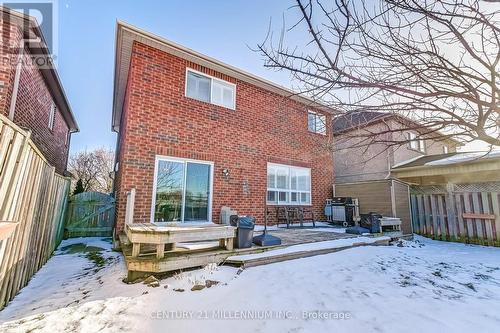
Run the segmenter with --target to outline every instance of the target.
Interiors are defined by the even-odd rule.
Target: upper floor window
[[[186,84],[186,96],[191,98],[221,106],[235,110],[235,99],[236,85],[232,83],[225,81],[188,69],[187,71]]]
[[[444,154],[448,154],[449,153],[449,149],[448,146],[443,146],[443,152]]]
[[[423,153],[425,153],[426,150],[425,145],[425,140],[421,139],[417,139],[417,134],[413,132],[408,132],[407,137],[407,138],[409,142],[409,147],[412,149],[417,150]]]
[[[308,130],[311,132],[325,135],[326,133],[326,116],[312,111],[308,111]]]
[[[48,126],[49,129],[52,130],[53,130],[54,125],[55,113],[57,108],[55,104],[53,103],[52,103],[49,111]]]

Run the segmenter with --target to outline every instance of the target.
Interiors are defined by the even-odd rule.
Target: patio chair
[[[300,219],[301,223],[301,227],[303,224],[303,222],[312,222],[314,228],[315,226],[315,220],[314,213],[311,208],[301,207],[299,210]]]
[[[282,206],[277,208],[277,223],[279,227],[280,222],[282,222],[286,223],[287,227],[288,228],[296,222],[300,222],[300,223],[302,227],[302,223],[300,209],[297,207]]]
[[[289,222],[288,211],[286,207],[284,206],[280,206],[276,208],[276,213],[277,225],[279,228],[279,224],[283,222],[286,224],[288,228]]]

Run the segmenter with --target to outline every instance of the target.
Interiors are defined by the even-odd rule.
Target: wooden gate
[[[115,201],[113,197],[104,193],[94,192],[85,192],[72,196],[69,201],[68,211],[65,229],[65,237],[111,236],[114,221],[115,205]]]
[[[413,227],[415,233],[438,239],[477,244],[500,246],[500,183],[492,182],[490,183],[464,184],[450,184],[446,186],[416,186],[411,188],[411,203]]]

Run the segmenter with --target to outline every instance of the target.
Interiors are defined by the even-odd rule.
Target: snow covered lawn
[[[128,285],[120,281],[126,274],[121,254],[110,251],[109,240],[97,238],[75,239],[64,241],[57,254],[40,270],[25,289],[0,314],[0,331],[13,332],[39,331],[50,332],[116,332],[120,331],[155,332],[361,332],[498,332],[500,325],[500,249],[440,242],[417,237],[417,241],[402,243],[403,247],[396,246],[360,247],[330,254],[251,268],[242,271],[235,268],[211,265],[205,268],[182,273],[160,281],[160,287],[153,288],[141,283]],[[207,279],[220,282],[200,291],[190,291],[193,285],[204,285]]]

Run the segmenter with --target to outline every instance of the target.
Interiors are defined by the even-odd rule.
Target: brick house
[[[4,7],[0,7],[1,32],[0,55],[0,114],[7,117],[20,127],[29,129],[31,133],[31,138],[48,161],[60,175],[66,171],[71,134],[78,131],[78,127],[72,112],[57,72],[53,65],[40,67],[35,63],[33,59],[47,59],[49,54],[41,31],[35,19],[31,17],[23,15]],[[40,42],[32,42],[38,38]]]
[[[411,224],[408,183],[402,182],[392,175],[392,168],[405,161],[415,159],[421,156],[440,154],[453,154],[459,145],[457,141],[449,138],[426,135],[418,125],[405,118],[390,113],[372,112],[360,112],[336,117],[333,124],[333,128],[335,135],[335,149],[334,156],[335,182],[334,191],[336,196],[354,197],[359,199],[361,213],[377,212],[387,216],[393,216],[402,218],[402,227],[405,234],[411,234]],[[371,137],[380,136],[379,143],[370,143],[367,147],[361,143],[367,134]],[[383,142],[404,142],[408,142],[400,145],[391,145]]]
[[[286,205],[308,206],[321,218],[325,201],[332,196],[333,162],[330,146],[332,141],[331,110],[275,84],[127,24],[118,22],[117,29],[112,129],[118,133],[115,173],[115,189],[117,208],[117,231],[123,229],[127,191],[136,188],[134,222],[219,222],[220,207],[228,206],[242,214],[255,216],[258,223],[263,223],[265,206]]]

